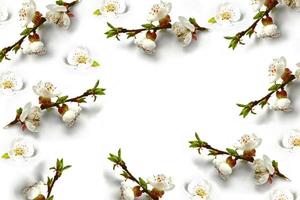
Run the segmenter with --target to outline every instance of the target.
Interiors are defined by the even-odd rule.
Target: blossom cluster
[[[201,27],[193,17],[188,19],[182,16],[179,17],[177,22],[171,24],[171,18],[170,13],[172,8],[172,4],[170,2],[162,1],[158,4],[154,4],[151,9],[147,17],[148,23],[142,25],[142,28],[136,29],[128,29],[120,27],[114,27],[112,24],[108,23],[110,29],[105,33],[108,38],[115,37],[119,40],[120,34],[126,34],[128,38],[134,38],[134,43],[145,52],[149,54],[153,54],[157,46],[156,42],[157,36],[158,31],[171,29],[173,33],[177,36],[179,42],[185,47],[191,44],[192,41],[197,39],[197,33],[201,31],[207,31],[207,28]]]
[[[291,101],[288,96],[288,92],[286,89],[287,86],[296,81],[300,80],[300,64],[297,64],[297,68],[293,73],[287,66],[287,62],[285,57],[281,57],[279,58],[275,58],[270,65],[268,71],[269,79],[272,85],[268,90],[268,94],[260,99],[258,100],[252,101],[247,104],[236,104],[243,109],[240,114],[241,116],[246,117],[250,113],[255,114],[254,108],[257,106],[264,108],[267,104],[271,110],[278,111],[282,111],[286,112],[291,110]]]
[[[56,182],[60,179],[64,171],[72,167],[70,166],[72,165],[64,165],[64,160],[62,159],[57,159],[55,167],[51,167],[50,170],[53,170],[55,174],[54,175],[54,176],[50,178],[50,177],[47,178],[47,182],[45,182],[42,180],[31,185],[26,187],[23,192],[24,192],[24,196],[25,196],[27,200],[53,200],[54,198],[53,194],[52,196],[52,191]]]
[[[238,161],[245,161],[251,164],[253,169],[254,173],[255,180],[257,185],[262,185],[268,182],[271,183],[274,177],[277,176],[284,179],[287,179],[287,177],[279,171],[278,162],[270,159],[266,154],[261,158],[256,158],[256,150],[261,144],[262,140],[254,134],[245,134],[234,144],[234,148],[227,148],[225,151],[217,149],[213,147],[206,142],[200,139],[199,134],[195,133],[196,140],[190,141],[190,147],[198,149],[198,152],[201,153],[206,150],[209,156],[214,156],[213,164],[217,170],[221,178],[225,180],[233,173],[233,170],[236,166]]]
[[[121,200],[134,200],[139,198],[145,196],[151,199],[156,200],[161,199],[165,194],[165,192],[172,190],[175,186],[173,183],[172,178],[164,175],[164,174],[155,175],[145,180],[142,178],[137,178],[129,171],[125,162],[122,157],[120,148],[116,155],[110,153],[108,159],[114,163],[114,169],[119,166],[122,170],[121,176],[122,176],[126,179],[121,184]]]
[[[20,34],[21,38],[16,42],[12,45],[4,48],[0,51],[0,63],[4,59],[9,60],[8,53],[13,50],[16,54],[21,48],[23,54],[32,55],[38,55],[40,56],[46,54],[46,48],[44,43],[41,37],[38,33],[38,28],[40,28],[43,24],[48,23],[54,24],[59,27],[67,29],[70,27],[71,22],[70,17],[74,15],[70,10],[71,7],[78,3],[78,0],[76,0],[70,3],[67,3],[62,0],[56,1],[56,4],[51,4],[47,6],[47,11],[45,15],[38,11],[36,4],[34,0],[22,0],[22,5],[19,11],[19,23],[23,30]]]
[[[272,11],[281,5],[289,7],[293,9],[300,9],[300,0],[251,0],[251,5],[256,13],[253,18],[254,22],[245,30],[240,32],[233,36],[226,36],[225,39],[230,40],[229,48],[235,49],[239,44],[244,45],[243,39],[247,35],[250,39],[254,33],[258,38],[278,38],[281,34],[279,29],[275,22],[274,17],[271,16]],[[229,18],[226,16],[232,16],[232,14],[223,14],[224,18]],[[215,22],[215,20],[211,20],[211,22]],[[226,12],[229,13],[231,12]]]
[[[30,102],[28,103],[22,108],[17,109],[15,119],[6,126],[9,127],[16,124],[21,124],[22,129],[24,130],[26,129],[32,132],[38,132],[41,122],[41,115],[43,110],[47,110],[51,108],[56,108],[62,120],[68,127],[72,127],[76,122],[76,121],[79,116],[82,109],[80,105],[87,102],[87,97],[92,97],[95,102],[98,96],[105,95],[105,89],[99,87],[99,81],[97,81],[94,87],[85,91],[82,95],[76,97],[70,98],[67,96],[60,96],[61,92],[55,85],[50,82],[40,81],[37,85],[33,86],[33,91],[38,97],[39,105],[34,105]]]

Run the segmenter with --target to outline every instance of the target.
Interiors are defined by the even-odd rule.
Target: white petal
[[[289,190],[285,189],[277,189],[273,191],[272,192],[270,196],[270,200],[293,200],[295,199],[295,195]]]
[[[6,21],[8,19],[9,15],[8,8],[5,6],[0,4],[0,23],[2,21]]]

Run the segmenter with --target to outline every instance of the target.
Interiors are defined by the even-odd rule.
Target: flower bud
[[[230,156],[230,158],[229,156],[226,160],[226,163],[232,168],[234,168],[236,165],[236,160],[234,159]]]
[[[58,112],[61,113],[59,114],[63,116],[65,112],[69,110],[69,107],[65,104],[64,104],[58,108]]]
[[[39,105],[40,103],[43,107],[47,107],[52,105],[51,98],[43,97],[40,96],[39,99]]]
[[[162,198],[164,194],[164,191],[157,190],[156,188],[153,188],[150,192],[152,196],[157,198],[158,199]]]
[[[282,73],[281,79],[285,82],[289,81],[290,77],[291,79],[292,73],[292,72],[289,68],[285,68],[283,75]]]
[[[157,36],[156,32],[152,31],[148,31],[146,34],[146,38],[149,39],[153,40],[154,42],[156,40]]]
[[[38,11],[36,11],[33,20],[32,18],[32,22],[36,25],[40,24],[42,19],[42,14]]]
[[[273,24],[273,19],[269,16],[266,17],[262,19],[262,24],[265,26],[272,24]]]
[[[251,161],[249,160],[254,160],[254,158],[256,155],[256,150],[254,149],[250,150],[248,150],[243,152],[243,156],[245,159]]]
[[[287,98],[287,92],[284,90],[280,90],[282,91],[277,91],[276,94],[277,98],[279,99],[283,98]]]
[[[279,2],[276,0],[265,0],[264,5],[269,9],[276,6]]]
[[[29,41],[32,42],[40,41],[40,36],[36,33],[33,34],[28,36]]]
[[[35,198],[34,200],[46,200],[45,196],[40,194],[40,195]]]
[[[167,16],[159,21],[160,27],[163,28],[168,28],[172,25],[170,25],[171,19],[169,15],[167,15]]]
[[[140,197],[143,193],[140,186],[136,186],[132,189],[134,193],[135,198],[136,197]]]

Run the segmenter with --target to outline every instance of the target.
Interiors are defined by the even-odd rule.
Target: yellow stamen
[[[221,12],[221,16],[222,20],[227,20],[231,19],[232,16],[231,13],[227,12],[223,12],[222,14]]]
[[[107,12],[114,12],[118,9],[117,8],[115,4],[109,4],[104,7]]]
[[[12,89],[14,87],[14,83],[12,81],[8,80],[7,80],[3,82],[2,85],[4,89]]]
[[[14,149],[13,151],[16,157],[17,156],[23,156],[25,152],[23,148],[17,147],[19,148]]]
[[[87,63],[88,57],[84,56],[80,56],[77,58],[77,62],[81,64],[86,64]]]
[[[202,188],[198,188],[196,191],[197,196],[200,196],[202,198],[206,197],[207,195],[206,191]]]
[[[300,147],[300,138],[295,138],[293,141],[293,145],[299,147]]]

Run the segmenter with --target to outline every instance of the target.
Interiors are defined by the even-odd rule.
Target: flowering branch
[[[57,7],[62,6],[65,8],[65,12],[50,13],[53,11],[49,11],[48,16],[43,16],[40,12],[35,10],[35,4],[33,0],[32,0],[25,6],[28,6],[28,8],[22,8],[19,12],[19,14],[23,16],[20,20],[26,21],[30,21],[25,24],[26,28],[20,33],[21,37],[19,40],[10,46],[6,47],[1,50],[0,51],[0,64],[4,59],[9,60],[8,53],[13,50],[16,54],[22,47],[22,45],[27,37],[31,43],[37,42],[40,42],[40,37],[37,33],[38,28],[40,27],[48,21],[55,23],[59,26],[61,26],[60,23],[66,23],[62,21],[62,15],[73,16],[72,11],[71,13],[70,8],[77,4],[80,0],[76,0],[70,3],[67,3],[62,0],[60,0],[56,1],[56,3]],[[34,51],[27,52],[24,47],[23,51],[24,50],[29,54],[34,54],[41,55],[45,53],[44,45],[41,43],[39,43],[40,47],[38,50]],[[33,27],[28,27],[28,26],[31,22],[33,23]],[[55,17],[58,19],[53,19],[54,15],[54,14],[59,14]],[[51,16],[52,18],[53,21],[49,20]],[[25,18],[27,19],[22,19]]]
[[[223,179],[227,179],[231,174],[233,169],[236,165],[238,160],[245,161],[253,165],[254,169],[255,176],[257,184],[261,185],[267,182],[271,183],[273,178],[277,176],[284,179],[288,179],[285,175],[281,173],[278,166],[278,162],[274,160],[272,161],[266,156],[262,159],[256,159],[256,148],[261,144],[261,140],[254,135],[246,135],[242,136],[235,148],[226,148],[226,150],[220,150],[211,146],[206,142],[200,139],[199,134],[195,133],[196,140],[189,141],[190,148],[198,149],[200,155],[204,150],[208,150],[208,156],[215,156],[213,163],[217,169],[220,175]]]
[[[63,171],[67,170],[67,169],[71,168],[71,165],[64,166],[64,162],[63,159],[57,159],[56,166],[49,169],[52,170],[56,173],[55,174],[53,178],[49,178],[48,176],[47,184],[48,192],[47,191],[47,196],[46,200],[53,200],[54,198],[53,194],[52,196],[51,194],[54,186],[57,181],[62,175]]]
[[[54,198],[53,194],[52,196],[52,191],[54,187],[56,182],[60,179],[64,171],[72,167],[69,165],[65,166],[64,163],[63,159],[57,159],[55,167],[51,167],[50,170],[53,170],[55,173],[53,177],[52,178],[48,177],[47,180],[47,184],[41,181],[40,182],[26,188],[25,188],[24,192],[27,197],[27,199],[42,200],[53,200]]]
[[[284,57],[282,57],[278,59],[274,59],[274,60],[270,67],[269,71],[271,79],[271,82],[274,84],[268,89],[268,93],[264,96],[261,99],[252,101],[247,104],[237,104],[237,106],[241,107],[242,111],[240,112],[240,116],[244,117],[244,118],[248,116],[249,113],[254,114],[256,114],[255,110],[256,106],[261,106],[259,107],[263,108],[267,105],[270,104],[270,108],[274,110],[285,111],[289,111],[291,102],[288,98],[288,94],[286,90],[286,87],[293,82],[298,79],[298,77],[300,73],[299,69],[297,69],[294,75],[289,68],[286,68],[286,62]],[[274,95],[276,95],[275,101],[270,103],[271,100]],[[275,82],[279,80],[278,79],[281,79],[281,83]]]
[[[207,31],[208,29],[199,25],[194,18],[187,19],[183,17],[179,17],[179,22],[175,22],[174,24],[171,24],[171,18],[169,14],[171,10],[171,3],[167,3],[162,1],[160,4],[156,4],[153,6],[148,18],[149,23],[143,24],[140,26],[143,28],[133,29],[129,29],[121,27],[116,27],[109,23],[108,23],[109,30],[104,34],[109,38],[115,37],[118,40],[120,40],[119,36],[123,34],[127,35],[127,38],[134,38],[136,43],[138,47],[142,49],[147,53],[153,53],[156,47],[157,32],[171,29],[175,34],[180,42],[185,46],[189,45],[193,39],[197,39],[197,32]]]
[[[279,3],[277,0],[265,0],[264,5],[266,6],[266,10],[264,11],[258,11],[258,12],[253,18],[255,21],[245,30],[238,33],[234,36],[226,36],[225,39],[230,40],[229,48],[231,48],[234,50],[237,46],[239,44],[244,45],[246,44],[242,41],[243,37],[247,35],[248,35],[250,39],[251,37],[255,31],[259,22],[263,22],[261,23],[265,26],[272,24],[273,24],[273,20],[272,19],[269,15],[272,10],[274,10]]]
[[[141,197],[144,194],[148,195],[151,199],[156,200],[158,200],[163,197],[165,191],[170,190],[174,187],[170,180],[166,177],[162,175],[155,177],[153,181],[150,180],[146,182],[143,178],[136,178],[129,170],[125,162],[122,158],[121,153],[121,149],[119,149],[117,154],[116,155],[112,154],[109,154],[108,160],[109,160],[114,163],[113,169],[117,168],[115,167],[120,167],[123,171],[120,175],[124,177],[126,180],[130,180],[136,185],[133,187],[128,186],[125,182],[122,183],[121,194],[122,197],[132,197],[130,198],[121,198],[124,199],[133,199],[137,197]],[[163,187],[158,187],[158,182],[161,183],[165,181],[167,181]],[[150,190],[148,186],[148,184],[152,185],[153,188]]]
[[[79,116],[81,109],[79,106],[81,103],[87,103],[86,98],[89,97],[93,97],[93,100],[96,101],[98,96],[105,95],[105,89],[99,87],[100,82],[98,80],[93,88],[87,90],[81,95],[71,98],[67,96],[57,96],[61,93],[57,91],[53,84],[48,82],[41,82],[36,86],[33,87],[34,91],[39,97],[39,106],[32,107],[31,103],[27,104],[24,108],[17,109],[16,115],[15,119],[5,127],[10,127],[19,123],[24,130],[26,128],[35,133],[40,124],[40,112],[43,110],[47,110],[51,108],[57,108],[58,112],[62,117],[63,120],[69,127],[74,125],[78,116]],[[67,103],[74,103],[78,104],[77,108],[72,108],[67,105]],[[52,101],[51,97],[56,97],[56,101]]]

